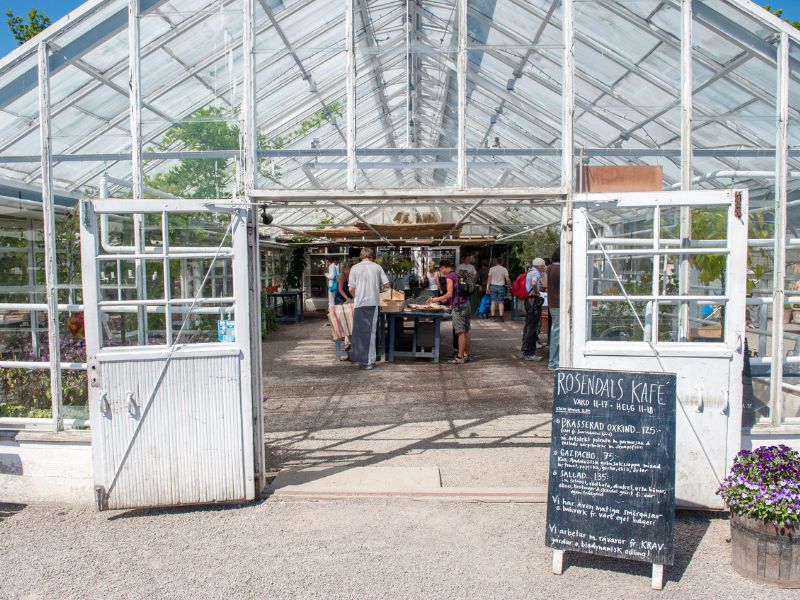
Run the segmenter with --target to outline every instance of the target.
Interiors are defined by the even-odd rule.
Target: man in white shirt
[[[503,265],[503,261],[502,257],[496,257],[496,265],[489,269],[488,281],[491,300],[490,310],[491,318],[494,319],[496,311],[498,311],[500,321],[504,320],[504,307],[506,292],[507,288],[511,287],[510,277],[508,271]]]
[[[351,268],[348,283],[354,302],[354,313],[350,357],[353,362],[357,362],[364,369],[371,369],[375,367],[376,355],[375,342],[381,289],[389,287],[389,280],[381,266],[373,262],[374,252],[371,248],[361,248],[360,257],[362,261]]]

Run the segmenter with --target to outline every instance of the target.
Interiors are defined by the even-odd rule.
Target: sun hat
[[[542,267],[542,268],[546,266],[546,264],[543,258],[537,257],[532,262],[532,266],[537,268]]]

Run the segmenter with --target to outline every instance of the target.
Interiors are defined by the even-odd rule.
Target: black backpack
[[[470,271],[460,269],[456,272],[458,279],[458,295],[463,298],[467,298],[471,296],[476,289],[476,276]]]

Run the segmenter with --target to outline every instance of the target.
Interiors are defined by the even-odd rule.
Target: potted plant
[[[731,512],[732,567],[740,574],[759,581],[789,588],[800,587],[800,538],[797,533],[800,528],[800,454],[785,445],[760,447],[753,451],[743,450],[736,455],[730,474],[723,480],[718,491]]]

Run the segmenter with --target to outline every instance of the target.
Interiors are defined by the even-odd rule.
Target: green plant
[[[517,273],[529,269],[533,259],[538,257],[545,258],[549,258],[555,250],[560,247],[560,230],[555,227],[549,227],[535,232],[521,238],[511,244],[510,251],[509,270],[513,273]]]
[[[279,328],[276,312],[272,307],[267,307],[263,310],[262,317],[262,335],[265,336],[269,333],[277,331]]]
[[[297,290],[302,289],[303,281],[303,277],[306,267],[306,256],[305,249],[301,247],[298,247],[293,249],[289,264],[287,276],[287,286],[291,289]]]
[[[763,8],[778,17],[783,19],[786,22],[798,29],[800,29],[800,21],[794,20],[796,21],[791,21],[783,17],[783,9],[772,9],[771,5],[763,5]]]
[[[413,264],[410,258],[399,252],[392,252],[376,259],[376,263],[382,266],[388,277],[393,288],[394,288],[398,279],[410,272],[413,268]]]

